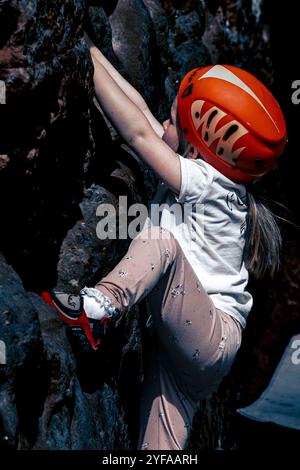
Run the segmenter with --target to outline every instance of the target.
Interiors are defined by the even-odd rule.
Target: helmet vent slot
[[[205,132],[204,139],[207,143],[208,140],[208,132]]]
[[[221,147],[218,151],[218,155],[221,156],[222,155],[224,151],[223,147]]]
[[[234,134],[238,129],[238,126],[237,125],[233,125],[228,128],[226,132],[223,139],[224,141],[228,140],[230,136]]]
[[[207,127],[208,129],[210,125],[212,120],[213,120],[213,119],[218,113],[217,109],[216,111],[215,109],[210,115],[207,121]]]

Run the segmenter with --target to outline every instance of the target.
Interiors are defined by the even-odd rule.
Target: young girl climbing
[[[90,326],[91,322],[114,322],[120,315],[146,296],[150,306],[153,328],[152,348],[143,382],[140,408],[139,449],[182,449],[186,447],[193,418],[198,402],[216,391],[223,378],[229,371],[241,343],[241,338],[252,304],[252,298],[247,289],[249,272],[260,275],[267,270],[276,271],[281,238],[273,216],[262,204],[256,201],[248,190],[252,182],[270,170],[283,150],[286,142],[285,122],[278,103],[267,89],[254,77],[242,69],[225,65],[216,65],[192,70],[183,79],[171,109],[170,118],[161,125],[153,116],[142,97],[113,67],[87,37],[94,66],[95,92],[103,110],[120,134],[142,160],[154,170],[161,182],[153,203],[164,204],[158,223],[154,224],[150,218],[141,232],[132,240],[127,253],[117,266],[94,287],[85,287],[78,296],[58,292],[44,293],[43,298],[54,307],[67,324],[83,328],[93,348],[98,347]],[[179,206],[183,211],[173,209]]]

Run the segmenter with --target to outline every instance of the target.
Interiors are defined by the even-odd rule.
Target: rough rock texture
[[[1,154],[8,155],[9,161],[0,174],[0,198],[7,203],[1,205],[1,216],[8,230],[1,231],[1,246],[7,258],[21,274],[26,286],[35,288],[54,283],[56,277],[54,260],[58,255],[59,247],[67,228],[79,217],[78,204],[82,197],[84,163],[90,143],[88,128],[88,104],[92,89],[92,68],[87,49],[82,40],[85,1],[80,0],[50,2],[24,1],[0,2],[1,22],[5,27],[1,28],[0,77],[6,84],[6,105],[1,114]]]
[[[0,393],[1,421],[0,419],[1,439],[0,445],[12,447],[17,446],[20,439],[23,439],[23,433],[28,433],[28,441],[30,441],[30,435],[38,431],[38,419],[45,394],[43,388],[43,384],[35,380],[39,370],[43,347],[37,312],[24,289],[20,280],[12,268],[8,266],[1,254],[0,261],[0,301],[1,309],[0,338],[6,345],[6,366],[1,366],[1,384]],[[29,420],[29,411],[31,416],[31,424]]]
[[[85,184],[108,178],[111,172],[120,166],[115,160],[122,157],[122,151],[113,150],[109,132],[102,118],[92,103],[92,66],[83,38],[83,26],[86,13],[85,1],[51,2],[0,2],[0,78],[6,85],[6,105],[1,107],[1,134],[0,215],[6,230],[1,230],[1,248],[7,260],[21,276],[26,288],[37,291],[66,283],[71,287],[73,278],[85,283],[90,282],[97,269],[109,268],[122,250],[116,246],[96,261],[86,266],[85,260],[95,259],[101,244],[95,245],[95,230],[75,235],[76,255],[86,252],[74,267],[72,273],[68,271],[74,260],[68,264],[68,247],[75,248],[67,237],[62,248],[62,254],[66,253],[56,270],[62,242],[71,226],[81,227],[80,221],[87,211],[83,197]],[[43,305],[40,299],[26,294],[16,274],[1,260],[1,340],[6,342],[7,364],[1,371],[1,445],[12,448],[73,449],[127,448],[129,444],[128,432],[115,383],[119,372],[122,346],[122,334],[119,339],[119,355],[115,364],[111,361],[107,376],[103,356],[79,354],[74,360],[61,323],[50,317],[54,314]],[[92,136],[96,126],[101,142],[102,152],[107,152],[106,143],[110,144],[110,152],[114,152],[116,159],[106,158],[110,162],[99,165],[98,140]],[[105,195],[112,188],[116,194],[126,194],[127,186],[119,176],[107,180]],[[133,319],[133,330],[128,333],[128,338],[135,332],[135,342],[139,335]],[[135,343],[131,349],[124,333],[124,340],[128,350],[136,348]],[[74,344],[74,352],[80,349]],[[85,388],[93,391],[85,394]],[[79,206],[82,201],[82,214]],[[66,266],[64,273],[60,268]]]
[[[102,350],[96,353],[82,352],[74,339],[67,338],[62,324],[36,294],[42,289],[54,287],[76,292],[84,285],[90,285],[111,269],[126,250],[128,240],[100,240],[96,235],[96,208],[109,201],[118,209],[120,195],[128,195],[128,202],[149,201],[155,191],[156,179],[120,140],[93,102],[92,65],[82,37],[84,27],[116,66],[145,96],[151,108],[160,119],[165,118],[182,76],[192,67],[220,62],[245,67],[274,89],[287,114],[290,131],[290,147],[278,170],[273,172],[264,184],[271,197],[285,202],[293,211],[289,217],[295,219],[297,204],[291,183],[297,177],[289,171],[293,150],[297,148],[296,110],[290,105],[290,81],[300,77],[288,73],[288,61],[279,51],[294,44],[291,38],[281,34],[281,7],[269,1],[213,0],[113,0],[75,0],[48,2],[4,0],[0,2],[0,80],[6,84],[6,94],[0,89],[0,100],[8,104],[0,106],[0,249],[6,258],[0,256],[0,340],[6,343],[7,365],[0,365],[0,448],[28,449],[127,449],[134,446],[136,434],[138,390],[143,371],[141,343],[144,307],[134,308],[110,334]],[[239,423],[234,410],[255,400],[267,384],[290,336],[298,331],[299,250],[295,242],[295,231],[291,228],[284,233],[283,269],[275,281],[251,282],[256,301],[235,366],[213,399],[202,403],[196,417],[190,449],[249,449],[249,423]],[[285,10],[284,22],[298,17]],[[259,428],[255,428],[256,442],[263,437]]]
[[[20,279],[1,255],[0,262],[0,303],[1,307],[0,336],[7,346],[6,366],[1,366],[0,393],[0,425],[1,435],[0,448],[7,448],[53,450],[66,449],[97,449],[124,448],[128,447],[127,429],[124,421],[122,409],[118,406],[117,394],[109,385],[101,382],[103,371],[99,370],[97,379],[98,387],[93,389],[89,388],[80,373],[80,362],[76,362],[62,324],[55,313],[35,294],[25,292]],[[78,359],[88,365],[90,361],[88,357],[82,356]],[[98,361],[102,361],[99,354]]]
[[[203,41],[209,50],[213,63],[230,63],[242,67],[247,66],[247,70],[255,74],[257,77],[271,85],[272,79],[272,68],[270,34],[270,26],[262,20],[263,9],[263,2],[259,1],[223,0],[220,1],[208,0],[207,25],[203,37]]]

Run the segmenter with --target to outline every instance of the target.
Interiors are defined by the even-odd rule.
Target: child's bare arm
[[[114,80],[131,101],[141,110],[146,117],[152,127],[161,138],[164,132],[163,128],[159,121],[154,117],[141,94],[125,79],[106,58],[103,54],[94,44],[85,32],[85,41],[90,50],[90,52],[94,62],[96,61],[100,62],[109,74]]]
[[[94,67],[94,77],[95,91],[102,108],[118,131],[125,140],[144,161],[156,172],[160,179],[167,183],[173,191],[178,193],[180,189],[181,179],[181,175],[179,157],[157,134],[153,129],[141,110],[132,102],[106,70],[103,65],[92,56]]]

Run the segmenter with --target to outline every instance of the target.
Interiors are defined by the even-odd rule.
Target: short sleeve
[[[213,173],[210,169],[209,165],[201,159],[193,160],[185,158],[179,155],[180,164],[181,168],[181,183],[180,192],[176,199],[179,203],[193,203],[200,202],[206,192],[207,189],[212,182],[213,178]]]

